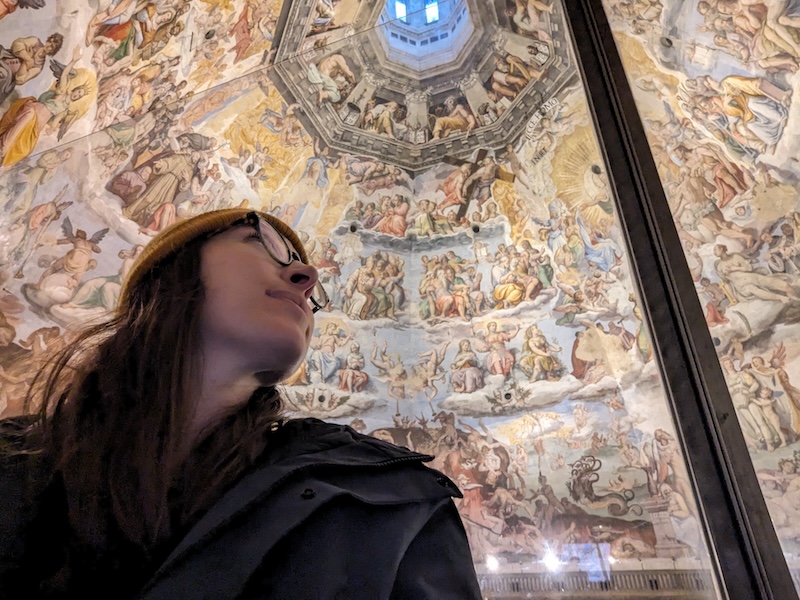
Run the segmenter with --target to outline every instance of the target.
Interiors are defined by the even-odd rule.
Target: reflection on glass
[[[395,13],[398,19],[404,22],[408,21],[407,20],[407,10],[406,3],[402,0],[395,0]]]
[[[425,6],[426,24],[431,24],[439,20],[439,11],[438,0],[425,0]]]
[[[34,98],[58,118],[25,143],[10,126],[1,147],[19,149],[19,161],[0,175],[4,207],[0,259],[5,281],[1,401],[4,415],[15,414],[43,347],[63,343],[62,329],[114,310],[121,278],[153,235],[178,220],[207,210],[244,205],[270,212],[298,229],[331,297],[330,310],[318,312],[311,352],[285,389],[294,414],[327,419],[436,457],[432,465],[454,479],[464,494],[457,501],[487,596],[543,591],[605,593],[624,589],[645,596],[657,589],[717,598],[711,564],[688,475],[639,307],[617,215],[558,2],[438,3],[439,20],[417,36],[377,22],[386,5],[352,1],[304,0],[287,5],[283,21],[279,2],[238,1],[186,11],[165,7],[144,21],[87,9],[76,12],[57,59],[97,86],[85,97],[42,72],[19,86],[20,98]],[[764,365],[751,361],[753,382],[774,376],[773,395],[751,399],[764,416],[755,429],[775,427],[769,407],[782,419],[780,408],[791,393],[784,365],[795,357],[764,350]],[[784,463],[780,472],[766,471],[776,504],[789,505],[796,468]],[[42,40],[62,28],[58,4],[50,2],[27,34]],[[718,317],[734,318],[740,283],[719,292]],[[708,212],[696,215],[698,228],[715,223],[741,233]],[[89,96],[93,110],[70,111]],[[18,14],[2,18],[0,28],[9,27]],[[78,228],[93,240],[76,243]],[[7,111],[4,123],[19,122]]]
[[[771,3],[762,13],[737,1],[724,8],[708,2],[634,5],[628,2],[609,1],[604,3],[663,184],[738,417],[778,536],[792,570],[797,568],[797,472],[800,465],[800,404],[797,324],[793,314],[800,292],[798,276],[798,178],[800,170],[796,160],[797,115],[792,112],[800,54],[797,21],[785,5]]]

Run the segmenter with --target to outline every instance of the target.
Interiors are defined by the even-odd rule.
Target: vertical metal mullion
[[[616,46],[600,0],[565,0],[567,20],[594,124],[611,182],[642,304],[642,315],[649,327],[655,357],[661,372],[685,457],[691,472],[703,523],[724,595],[731,600],[797,600],[798,596],[771,520],[741,431],[659,177]]]

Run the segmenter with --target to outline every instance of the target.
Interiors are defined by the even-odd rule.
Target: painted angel
[[[42,132],[58,131],[58,140],[62,138],[73,123],[86,114],[96,98],[97,92],[96,80],[93,72],[87,69],[73,67],[80,57],[80,51],[76,50],[70,63],[66,66],[51,59],[51,69],[57,80],[51,88],[38,97],[24,97],[13,101],[0,122],[0,165],[5,167],[13,165],[30,155],[34,151]]]
[[[40,9],[46,6],[45,0],[0,0],[0,20],[14,12],[19,8],[26,9]]]
[[[286,125],[287,120],[293,117],[295,110],[299,109],[300,105],[296,103],[288,105],[281,100],[281,111],[278,112],[267,107],[260,118],[260,123],[274,133],[281,133]]]
[[[273,158],[269,156],[269,147],[262,147],[261,143],[257,141],[254,153],[247,149],[241,148],[239,154],[239,161],[238,165],[248,179],[253,190],[257,192],[261,181],[266,181],[268,178],[264,168],[266,164],[273,162]]]
[[[80,59],[81,51],[76,47],[71,63],[65,65],[51,58],[50,68],[56,80],[50,90],[40,95],[39,100],[47,106],[52,114],[48,121],[48,128],[52,131],[57,130],[57,139],[60,141],[75,122],[86,114],[94,102],[97,96],[96,76],[90,69],[74,68],[75,63]]]
[[[294,391],[295,398],[296,402],[289,402],[296,408],[304,412],[330,412],[343,405],[350,399],[350,395],[344,395],[338,396],[334,394],[322,393],[322,389],[318,394],[316,389],[312,389],[304,393],[298,391]]]
[[[64,236],[56,241],[56,245],[71,244],[72,248],[62,257],[55,260],[43,273],[37,285],[41,285],[48,276],[58,273],[67,273],[79,283],[85,272],[94,268],[96,264],[93,254],[102,252],[99,244],[108,232],[108,227],[97,231],[89,238],[84,230],[78,229],[73,231],[73,227],[69,217],[65,217],[62,223],[62,231]]]

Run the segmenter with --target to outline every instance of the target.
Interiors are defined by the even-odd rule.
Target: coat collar
[[[202,544],[227,524],[278,489],[285,480],[301,472],[313,473],[317,468],[346,467],[377,468],[403,462],[430,462],[434,457],[416,452],[358,433],[346,426],[327,423],[316,419],[289,420],[273,433],[264,460],[246,475],[217,501],[190,530],[161,566],[155,575],[154,580],[192,549]]]

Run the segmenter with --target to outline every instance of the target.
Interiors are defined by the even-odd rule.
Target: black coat
[[[283,442],[273,445],[266,462],[243,477],[195,524],[163,563],[140,594],[141,600],[261,600],[382,600],[478,600],[481,596],[464,530],[451,497],[461,495],[450,479],[422,464],[432,458],[361,434],[347,427],[307,418],[287,422],[278,434]],[[0,541],[0,557],[10,551],[10,541]],[[0,536],[8,533],[8,522],[0,524]],[[0,473],[0,482],[7,483],[7,474]]]

